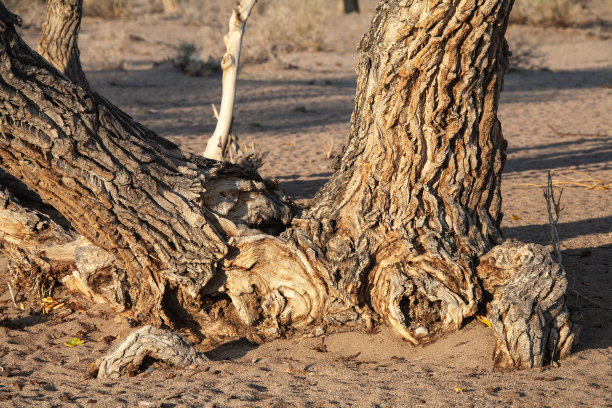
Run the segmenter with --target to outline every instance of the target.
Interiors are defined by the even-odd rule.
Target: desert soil
[[[461,330],[427,347],[413,347],[382,326],[373,333],[349,332],[325,336],[282,339],[258,346],[241,339],[207,352],[212,362],[195,371],[159,367],[137,376],[112,380],[91,378],[92,362],[106,354],[133,330],[104,306],[82,303],[80,308],[63,308],[43,316],[31,305],[16,310],[6,287],[6,265],[0,264],[0,364],[5,370],[0,377],[0,406],[69,407],[176,407],[225,406],[273,407],[514,406],[537,407],[612,406],[612,213],[610,205],[612,176],[612,34],[609,23],[566,29],[511,26],[507,36],[517,58],[507,76],[499,114],[509,148],[503,183],[504,237],[550,245],[548,218],[542,187],[550,170],[554,182],[572,182],[563,189],[559,230],[563,259],[571,289],[568,303],[583,314],[581,339],[573,355],[555,367],[511,372],[493,371],[491,357],[494,340],[489,328],[474,320]],[[234,126],[243,143],[267,154],[261,174],[276,179],[292,198],[304,206],[332,174],[329,151],[337,153],[347,138],[355,88],[356,43],[367,29],[372,12],[370,7],[359,16],[336,16],[327,36],[332,44],[342,44],[322,52],[286,54],[264,63],[250,63],[242,67]],[[219,52],[223,33],[185,22],[180,16],[175,18],[154,15],[122,20],[84,19],[80,40],[83,64],[93,88],[142,123],[191,152],[201,152],[215,125],[210,106],[219,103],[221,77],[187,77],[169,62],[181,41],[193,42],[202,49],[202,57]],[[39,30],[34,24],[20,31],[34,48]],[[73,336],[85,339],[83,346],[67,347],[63,343]]]

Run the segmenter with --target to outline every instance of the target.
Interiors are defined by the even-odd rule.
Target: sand
[[[134,330],[103,306],[83,302],[43,315],[26,301],[26,310],[16,309],[6,288],[6,264],[0,260],[0,367],[0,406],[69,407],[176,407],[225,406],[274,407],[514,406],[537,407],[612,406],[612,211],[610,207],[612,172],[612,31],[609,24],[566,29],[511,26],[507,36],[518,57],[506,79],[499,115],[508,144],[508,157],[503,182],[504,237],[550,245],[548,218],[541,187],[550,171],[555,182],[568,181],[608,187],[603,190],[581,186],[564,188],[559,229],[564,263],[572,289],[569,304],[584,315],[580,342],[572,356],[554,367],[510,372],[493,371],[491,357],[494,340],[489,328],[474,320],[461,330],[427,347],[413,347],[382,326],[374,333],[350,332],[320,337],[293,338],[256,345],[241,339],[208,352],[211,362],[196,371],[152,367],[147,373],[117,380],[99,380],[91,377],[92,364]],[[304,206],[331,175],[329,151],[338,152],[347,138],[355,88],[356,43],[369,24],[369,9],[360,16],[337,16],[329,34],[344,46],[320,52],[286,54],[265,63],[249,63],[241,69],[234,126],[242,142],[267,155],[261,172],[264,177],[276,178],[291,197]],[[210,105],[219,103],[221,77],[186,77],[169,62],[181,40],[193,42],[204,50],[219,52],[222,33],[157,14],[127,21],[85,18],[80,39],[83,64],[93,88],[139,121],[191,152],[201,152],[215,125]],[[21,32],[33,47],[37,40],[38,28],[32,25]],[[63,344],[73,336],[86,340],[82,346],[67,347]]]

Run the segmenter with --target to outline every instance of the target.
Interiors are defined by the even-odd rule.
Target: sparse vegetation
[[[264,57],[269,57],[288,52],[305,51],[320,51],[326,48],[324,30],[335,10],[330,5],[328,0],[262,0],[257,4],[247,30],[245,51],[246,55],[255,48],[255,44],[266,49],[254,50]]]
[[[83,0],[83,15],[85,16],[107,18],[120,18],[127,17],[130,13],[133,4],[133,0]]]
[[[177,56],[172,61],[174,65],[188,76],[209,76],[215,73],[221,73],[220,62],[215,60],[211,57],[205,62],[199,55],[199,49],[192,43],[183,42],[178,45],[177,50]]]
[[[510,17],[510,21],[515,23],[537,25],[559,26],[564,27],[573,25],[577,23],[580,17],[582,9],[587,5],[588,0],[516,0]]]

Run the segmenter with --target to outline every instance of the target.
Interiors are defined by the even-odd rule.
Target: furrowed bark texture
[[[127,306],[131,305],[138,319],[174,326],[177,320],[168,317],[182,312],[174,309],[183,296],[192,299],[214,274],[217,262],[228,250],[223,231],[215,219],[223,215],[225,224],[230,225],[239,233],[248,233],[250,227],[290,221],[290,210],[258,176],[247,174],[238,167],[205,160],[179,151],[176,146],[136,123],[128,116],[101,98],[60,77],[50,65],[27,47],[15,32],[13,26],[18,20],[1,5],[0,53],[0,165],[24,183],[65,216],[79,233],[114,256],[129,278]]]
[[[73,82],[80,85],[85,88],[90,87],[80,64],[80,54],[78,46],[78,35],[80,27],[82,15],[82,0],[47,0],[47,11],[46,18],[43,24],[41,36],[38,43],[37,52],[46,59]]]
[[[487,319],[491,325],[497,339],[493,357],[494,365],[498,368],[529,368],[542,366],[568,356],[577,340],[580,328],[575,318],[571,316],[566,304],[567,281],[562,266],[553,261],[547,248],[534,244],[524,244],[517,241],[509,240],[497,246],[482,258],[478,270],[485,292],[492,298],[487,305]]]
[[[504,36],[511,0],[482,2],[468,1],[438,2],[412,1],[383,1],[379,6],[371,31],[362,39],[358,69],[356,107],[352,118],[351,137],[343,152],[331,181],[316,195],[311,212],[313,218],[335,220],[334,238],[325,244],[338,262],[338,288],[355,287],[359,298],[371,303],[372,307],[407,339],[415,343],[424,342],[461,325],[464,318],[474,313],[482,296],[474,272],[475,260],[500,240],[501,201],[500,185],[505,145],[496,113],[507,59]]]
[[[499,270],[484,267],[477,273],[479,259],[498,259],[498,254],[484,255],[500,241],[501,202],[500,185],[505,146],[496,112],[507,62],[507,48],[503,38],[512,0],[450,1],[385,0],[380,3],[370,32],[361,41],[356,100],[349,141],[337,163],[337,171],[300,218],[291,220],[292,210],[275,186],[238,167],[189,155],[135,122],[109,103],[59,76],[49,65],[25,46],[13,29],[16,19],[0,5],[0,164],[63,214],[80,234],[115,257],[116,267],[128,276],[119,283],[127,294],[123,303],[139,319],[176,328],[187,327],[206,337],[211,344],[241,335],[255,341],[289,335],[296,330],[322,334],[327,329],[369,327],[380,318],[412,343],[425,343],[460,327],[466,317],[474,315],[487,294],[499,316],[488,315],[498,339],[496,361],[499,366],[534,366],[566,353],[574,339],[562,293],[566,284],[562,270],[546,260],[526,268],[520,261]],[[532,309],[517,314],[510,311],[530,298]],[[512,297],[508,291],[520,290],[524,297]],[[531,254],[542,253],[542,248],[532,247]],[[503,283],[489,285],[488,277]],[[550,297],[541,295],[552,287]]]

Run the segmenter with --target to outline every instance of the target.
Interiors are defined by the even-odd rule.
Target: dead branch
[[[224,40],[226,45],[226,52],[222,60],[221,65],[223,72],[222,98],[217,125],[213,134],[209,140],[203,155],[208,158],[219,160],[227,158],[224,154],[230,151],[240,152],[237,138],[230,138],[230,133],[233,120],[233,114],[236,90],[236,84],[238,72],[242,42],[247,20],[257,0],[238,0],[234,6],[233,12],[229,22],[229,31]],[[234,146],[228,147],[229,143]]]

